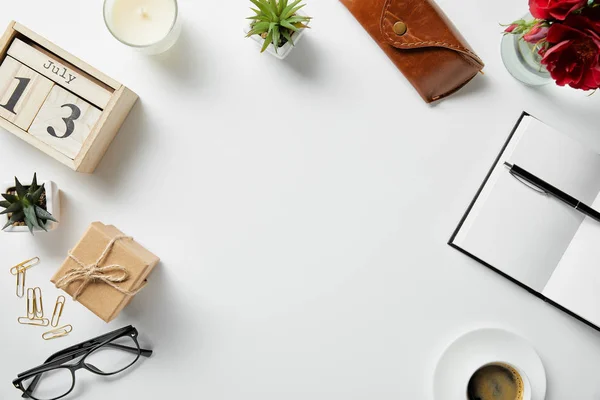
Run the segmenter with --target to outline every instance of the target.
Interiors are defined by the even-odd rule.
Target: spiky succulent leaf
[[[25,198],[27,192],[25,188],[15,176],[15,187],[17,194],[18,197],[22,199]]]
[[[36,204],[38,203],[40,199],[42,194],[45,190],[44,184],[42,184],[35,192],[31,194],[31,198],[32,204]]]
[[[13,203],[11,204],[3,210],[0,214],[1,215],[9,213],[13,213],[18,211],[22,209],[22,204],[17,202],[18,203]]]
[[[6,193],[2,193],[4,194],[0,194],[9,202],[12,203],[18,200],[17,196],[10,194]]]
[[[261,49],[261,53],[265,51],[271,43],[272,41],[273,36],[273,32],[272,31],[268,33]]]
[[[31,221],[30,221],[26,218],[25,217],[25,222],[27,227],[28,227],[29,230],[32,235],[34,234],[33,229],[34,227]]]
[[[23,208],[23,209],[25,216],[25,220],[26,224],[27,222],[31,223],[33,227],[39,227],[39,225],[37,217],[35,210],[35,206],[30,205]]]
[[[251,20],[251,26],[247,36],[258,35],[264,37],[264,42],[261,48],[261,52],[265,51],[273,43],[276,53],[278,48],[287,42],[294,46],[292,38],[293,34],[303,28],[308,28],[307,23],[310,21],[311,17],[297,15],[298,11],[305,6],[301,0],[249,0],[258,8],[251,8],[255,14],[247,19]]]
[[[272,41],[275,45],[276,44],[274,47],[275,49],[276,54],[277,52],[278,47],[277,45],[280,41],[280,36],[279,25],[275,24],[272,29],[273,36]]]
[[[256,34],[260,35],[268,30],[270,25],[269,22],[259,22],[254,25],[254,26],[249,32],[247,36],[252,36],[250,35]]]
[[[274,17],[273,13],[271,11],[268,7],[269,6],[264,4],[258,0],[249,0],[255,5],[256,5],[261,12],[261,13],[270,17]]]
[[[53,221],[54,222],[59,222],[52,216],[53,215],[39,206],[35,205],[35,210],[36,216],[40,219]]]
[[[290,24],[287,20],[283,20],[282,22],[281,20],[281,25],[286,28],[290,30],[295,32],[299,30],[299,29],[294,26],[295,25]]]
[[[15,180],[15,189],[17,195],[3,193],[2,195],[6,201],[0,201],[0,205],[5,209],[0,214],[11,214],[6,224],[2,229],[19,222],[24,222],[32,233],[34,228],[46,230],[45,226],[48,220],[58,222],[48,211],[43,209],[40,205],[40,200],[45,192],[44,184],[38,186],[36,173],[35,173],[31,184],[27,187],[23,186],[16,177]]]
[[[30,186],[29,190],[32,194],[34,192],[38,189],[37,178],[37,173],[34,173],[34,177],[33,177],[31,186]]]
[[[24,212],[22,211],[18,211],[20,212],[14,213],[12,215],[2,229],[3,230],[17,222],[18,222],[22,221],[24,217]]]
[[[291,35],[287,29],[283,29],[281,32],[285,39],[290,42],[293,47],[294,45]]]

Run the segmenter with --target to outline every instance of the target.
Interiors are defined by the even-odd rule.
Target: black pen
[[[573,197],[548,183],[520,167],[516,165],[505,162],[505,166],[508,168],[510,173],[519,180],[524,181],[533,186],[534,189],[538,191],[552,196],[569,206],[579,211],[585,215],[599,222],[600,222],[600,213]]]

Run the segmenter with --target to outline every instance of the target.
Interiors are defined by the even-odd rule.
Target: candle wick
[[[141,7],[139,10],[139,15],[143,18],[148,18],[149,16],[149,15],[144,7]]]

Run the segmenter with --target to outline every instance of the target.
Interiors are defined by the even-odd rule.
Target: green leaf
[[[254,25],[252,30],[258,31],[258,33],[266,32],[269,27],[269,22],[261,22],[263,21],[259,22]]]
[[[25,216],[25,221],[27,224],[28,220],[34,227],[39,227],[37,220],[36,209],[35,211],[35,206],[28,206],[23,208],[23,209]]]
[[[273,38],[273,32],[271,31],[267,36],[265,39],[265,40],[261,49],[261,53],[263,53],[268,47],[271,43]]]
[[[282,18],[287,19],[294,15],[297,11],[304,7],[305,7],[306,4],[303,4],[299,6],[294,8],[287,13],[283,15],[282,14]]]
[[[310,18],[309,17],[299,16],[293,16],[286,20],[290,23],[293,24],[300,22],[309,22],[310,20]]]
[[[17,211],[21,210],[22,207],[20,203],[14,203],[1,212],[0,211],[0,215],[9,213],[13,213]]]
[[[299,4],[302,0],[297,0],[290,4],[286,7],[284,9],[280,14],[280,18],[282,19],[286,19],[292,14],[288,15],[290,11]],[[287,14],[288,16],[286,17]]]
[[[284,20],[282,20],[281,23],[282,26],[292,31],[296,32],[299,30],[295,26]]]
[[[278,7],[277,0],[270,0],[270,4],[273,10],[278,14]]]
[[[15,195],[4,193],[2,194],[1,194],[8,202],[13,203],[17,201],[18,201],[18,199]]]
[[[278,24],[273,27],[273,43],[275,48],[275,52],[277,53],[279,45],[280,37],[280,33]]]
[[[246,19],[252,20],[259,21],[269,22],[271,20],[268,17],[260,15],[261,16],[256,15],[258,16],[247,17]]]
[[[35,213],[37,217],[45,220],[49,220],[51,221],[58,222],[52,215],[52,214],[40,207],[36,205],[35,208]]]
[[[27,226],[28,227],[31,234],[34,235],[33,230],[33,224],[26,218],[25,217],[25,222]],[[37,224],[37,221],[36,222]]]
[[[7,201],[0,201],[0,207],[7,208],[11,206],[11,203]]]
[[[284,37],[287,41],[291,43],[292,46],[294,46],[294,44],[291,36],[288,29],[283,29],[281,32]]]
[[[48,232],[48,231],[45,225],[46,225],[46,222],[42,221],[43,220],[38,220],[38,224],[40,228],[46,232]]]
[[[262,13],[268,16],[275,17],[275,16],[271,10],[270,9],[268,3],[266,4],[258,0],[249,0],[258,7]]]
[[[7,228],[9,226],[16,222],[18,222],[22,221],[24,217],[24,213],[23,211],[19,211],[19,212],[13,214],[9,220],[7,222],[2,229],[3,230]]]
[[[15,187],[18,197],[22,199],[26,197],[25,196],[27,192],[23,185],[22,185],[19,181],[15,176]]]
[[[34,173],[34,175],[31,186],[30,185],[29,192],[31,193],[35,192],[38,188],[37,179],[37,173]]]
[[[281,15],[283,11],[287,6],[288,4],[288,0],[279,0],[278,5],[279,6],[278,11],[279,15]]]
[[[44,186],[44,184],[41,185],[31,196],[31,198],[32,204],[36,204],[38,203],[41,196],[45,189]]]

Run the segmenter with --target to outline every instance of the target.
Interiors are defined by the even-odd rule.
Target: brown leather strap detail
[[[381,19],[381,32],[385,40],[391,45],[399,49],[410,49],[432,47],[442,47],[464,54],[468,60],[480,69],[484,68],[484,63],[471,49],[466,41],[443,12],[433,0],[386,0]],[[397,35],[393,29],[394,24],[399,21],[404,22],[408,28],[406,33],[401,36]]]

